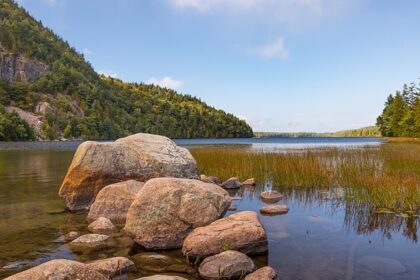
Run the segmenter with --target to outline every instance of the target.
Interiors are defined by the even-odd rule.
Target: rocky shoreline
[[[250,211],[240,211],[225,217],[227,211],[237,211],[232,203],[235,198],[229,195],[229,190],[256,186],[256,180],[251,178],[241,182],[235,176],[221,183],[217,177],[200,174],[194,159],[187,149],[178,146],[166,137],[148,134],[136,134],[113,142],[102,143],[90,141],[82,143],[77,150],[59,192],[60,196],[64,198],[70,211],[88,211],[87,217],[89,234],[80,234],[74,231],[65,233],[62,239],[73,251],[100,250],[115,246],[115,243],[124,244],[125,251],[118,256],[100,259],[86,263],[71,260],[55,259],[6,278],[7,280],[25,279],[127,279],[127,273],[140,270],[152,263],[157,263],[163,267],[156,270],[156,275],[143,277],[137,279],[165,279],[169,280],[194,279],[277,279],[277,274],[273,268],[265,267],[258,269],[249,256],[267,254],[268,244],[266,232],[256,212]],[[287,206],[274,204],[261,209],[261,213],[269,215],[284,214],[288,211]],[[180,263],[154,251],[169,250],[181,248],[184,260]],[[262,193],[262,199],[275,203],[281,199],[281,194],[274,192]],[[142,248],[143,253],[132,254],[135,248]]]

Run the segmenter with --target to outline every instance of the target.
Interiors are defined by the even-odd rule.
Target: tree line
[[[382,135],[389,137],[396,137],[400,136],[407,137],[420,137],[420,84],[412,83],[408,85],[405,83],[401,91],[397,91],[394,95],[389,95],[382,113],[377,119],[377,124]]]

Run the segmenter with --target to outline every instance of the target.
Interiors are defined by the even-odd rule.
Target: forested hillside
[[[400,136],[409,137],[420,137],[420,84],[411,83],[410,85],[404,85],[402,91],[398,91],[393,95],[389,95],[382,113],[377,120],[377,124],[383,136],[394,137]]]
[[[200,100],[189,95],[182,95],[172,90],[151,85],[128,83],[98,75],[84,57],[67,43],[30,16],[26,11],[10,0],[0,0],[0,140],[18,140],[39,138],[50,139],[66,138],[101,139],[113,139],[137,132],[144,132],[164,135],[175,138],[210,137],[251,137],[253,133],[249,125],[235,116],[209,106]]]

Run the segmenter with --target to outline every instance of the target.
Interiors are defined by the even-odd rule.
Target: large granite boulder
[[[99,191],[94,202],[91,206],[88,214],[87,219],[90,223],[101,217],[107,218],[115,224],[125,224],[126,216],[127,212],[139,190],[143,187],[144,183],[134,180],[129,180],[123,182],[112,184],[105,187]]]
[[[229,250],[213,256],[207,258],[200,264],[199,269],[199,274],[201,278],[208,280],[216,280],[223,279],[227,280],[232,279],[242,279],[242,277],[252,272],[256,269],[255,265],[251,259],[243,253]]]
[[[52,260],[40,265],[17,274],[11,276],[5,279],[10,280],[53,280],[81,279],[88,280],[107,280],[107,277],[84,264],[74,261],[62,259],[55,259],[57,260]]]
[[[88,141],[79,145],[72,162],[65,177],[59,192],[60,196],[65,198],[67,206],[71,210],[79,210],[88,209],[93,202],[97,193],[104,187],[110,184],[131,179],[144,182],[152,178],[161,177],[194,178],[199,178],[199,173],[194,159],[188,150],[178,146],[172,141],[166,137],[156,135],[139,133],[131,136],[119,139],[114,142],[100,142]]]
[[[197,258],[202,258],[222,252],[227,249],[239,251],[248,255],[267,253],[268,246],[266,233],[256,213],[252,211],[241,211],[222,219],[216,221],[207,226],[195,228],[184,241],[182,249],[185,256],[193,259]]]
[[[127,234],[133,238],[136,243],[148,249],[162,249],[181,248],[185,238],[194,228],[207,225],[224,215],[231,202],[229,195],[225,190],[215,184],[205,183],[200,180],[172,178],[156,178],[148,181],[138,193],[127,214],[126,222],[124,230]]]

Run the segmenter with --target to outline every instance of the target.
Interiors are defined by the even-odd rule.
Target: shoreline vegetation
[[[269,151],[223,147],[210,147],[206,149],[191,149],[192,154],[196,160],[202,173],[209,174],[225,179],[233,175],[240,178],[253,177],[260,182],[265,182],[275,188],[283,189],[330,190],[334,188],[342,188],[345,192],[345,199],[354,203],[366,205],[376,211],[387,208],[391,211],[404,213],[417,212],[420,206],[420,140],[391,138],[390,142],[378,146],[355,149],[320,148],[299,150],[282,153],[274,150]]]

